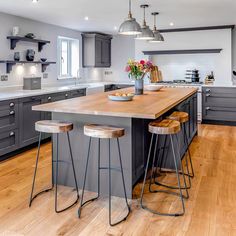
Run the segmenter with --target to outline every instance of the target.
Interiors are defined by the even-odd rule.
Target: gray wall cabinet
[[[27,146],[38,142],[39,133],[35,131],[35,123],[36,121],[45,119],[50,120],[51,118],[51,112],[38,112],[32,110],[32,106],[38,105],[43,103],[52,102],[63,100],[69,98],[73,98],[87,95],[86,94],[86,89],[79,89],[75,90],[57,93],[43,95],[39,96],[35,96],[27,97],[0,102],[0,161],[5,159],[12,154],[11,153]],[[43,134],[42,139],[46,139],[52,136],[49,134]]]
[[[110,35],[95,33],[83,33],[82,36],[82,61],[83,67],[110,67],[111,65],[111,42],[112,36]]]
[[[203,104],[202,108],[203,118],[203,123],[223,123],[221,124],[228,123],[236,123],[236,88],[228,87],[230,88],[224,87],[204,87],[203,89],[202,96]]]

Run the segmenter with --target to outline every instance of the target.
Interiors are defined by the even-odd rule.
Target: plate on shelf
[[[108,96],[109,100],[114,101],[131,101],[133,100],[134,94],[130,93],[116,93],[114,94],[109,94]]]
[[[162,85],[150,84],[151,85],[146,85],[145,88],[146,90],[151,91],[158,91],[162,89],[164,87]]]

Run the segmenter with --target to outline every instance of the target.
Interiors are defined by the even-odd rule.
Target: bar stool
[[[188,113],[184,112],[176,111],[171,114],[171,115],[167,117],[167,119],[179,121],[181,126],[181,131],[185,147],[186,145],[187,147],[187,151],[185,151],[184,156],[185,161],[186,165],[187,173],[184,173],[184,175],[188,176],[188,184],[187,189],[190,189],[191,187],[191,178],[189,178],[194,176],[193,166],[189,149],[188,144],[186,129],[186,122],[190,121],[189,120],[189,116]],[[156,181],[155,178],[157,175],[157,169],[156,169],[154,177],[154,180],[155,184],[162,186],[167,187],[171,189],[178,189],[178,187],[176,186],[172,186]],[[162,168],[164,157],[164,151],[160,162],[160,173],[163,173]],[[190,174],[189,169],[188,160],[188,158],[189,156],[191,169],[192,174]],[[166,141],[165,139],[163,150],[166,150],[165,149],[166,145]],[[187,157],[186,152],[188,152],[188,156]],[[185,189],[185,187],[180,187],[183,189]],[[170,172],[172,171],[167,171]]]
[[[30,196],[29,207],[31,207],[32,201],[39,195],[45,192],[47,192],[53,189],[54,185],[54,176],[53,165],[55,161],[56,163],[56,168],[55,189],[55,212],[58,213],[62,212],[70,208],[75,205],[78,201],[79,197],[79,191],[76,176],[73,157],[72,152],[69,134],[69,131],[73,130],[73,124],[68,122],[58,121],[46,120],[42,120],[44,121],[39,121],[35,123],[35,130],[39,132],[39,140],[37,153],[36,162],[33,179],[32,186],[32,188]],[[68,142],[71,161],[73,171],[73,175],[75,183],[76,190],[77,192],[77,197],[75,201],[70,205],[65,208],[58,210],[57,202],[58,182],[58,166],[59,162],[63,162],[65,161],[58,160],[58,154],[59,138],[59,134],[63,134],[61,133],[66,133],[67,135]],[[48,133],[56,134],[57,145],[56,160],[54,161],[52,157],[52,187],[45,190],[43,190],[33,196],[35,183],[36,176],[37,172],[39,157],[41,140],[42,134],[43,132]]]
[[[149,132],[152,134],[151,139],[146,167],[145,172],[142,188],[141,195],[141,207],[155,214],[166,216],[180,216],[184,215],[185,211],[184,198],[188,198],[188,192],[186,184],[185,176],[186,175],[182,174],[184,182],[184,188],[186,192],[186,196],[184,196],[182,192],[182,188],[180,182],[180,177],[178,167],[178,163],[180,167],[183,174],[183,168],[180,156],[180,152],[178,140],[178,136],[177,135],[180,131],[181,130],[179,121],[164,119],[165,120],[151,122],[149,125]],[[175,167],[176,176],[177,176],[179,194],[174,192],[170,192],[163,190],[151,190],[152,181],[154,169],[154,163],[156,162],[158,137],[160,135],[168,135],[170,138],[171,147],[173,155],[173,159]],[[143,198],[145,185],[151,156],[153,143],[154,139],[154,134],[156,137],[155,145],[154,147],[154,151],[153,162],[151,170],[151,176],[149,184],[149,192],[152,193],[156,193],[161,192],[169,194],[176,195],[181,198],[180,199],[182,204],[182,212],[170,213],[165,213],[157,211],[156,211],[148,207],[143,204]],[[175,150],[174,146],[173,137],[177,138],[176,139],[177,145],[177,150]]]
[[[125,185],[123,169],[122,164],[121,153],[120,149],[119,138],[125,135],[125,130],[122,128],[92,124],[89,124],[84,126],[84,134],[89,137],[89,143],[85,169],[84,180],[81,199],[80,206],[78,210],[78,216],[80,219],[82,208],[83,206],[89,202],[98,199],[100,195],[100,170],[108,170],[109,180],[109,215],[109,222],[110,226],[113,226],[118,224],[126,220],[126,219],[130,213],[130,207],[128,203],[126,190]],[[121,220],[114,223],[111,222],[111,170],[121,172],[122,181],[123,185],[125,199],[128,210],[128,212],[126,216],[122,219]],[[97,138],[98,140],[98,187],[97,196],[84,202],[83,203],[84,192],[86,181],[88,165],[90,155],[91,143],[92,138]],[[101,167],[100,162],[100,143],[101,139],[108,139],[109,150],[108,163],[108,167]],[[119,170],[118,168],[111,167],[111,153],[110,140],[115,138],[117,142],[119,157],[120,166]]]
[[[178,111],[174,111],[168,118],[168,119],[175,120],[179,121],[181,124],[182,135],[183,137],[184,143],[187,147],[187,150],[185,152],[185,156],[187,151],[190,163],[191,170],[191,174],[190,174],[188,166],[188,160],[186,156],[186,162],[187,172],[189,173],[185,174],[192,178],[194,177],[194,170],[193,166],[192,161],[190,150],[188,144],[188,140],[186,128],[186,125],[189,120],[189,114],[185,112]]]

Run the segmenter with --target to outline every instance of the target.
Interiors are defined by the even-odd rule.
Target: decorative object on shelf
[[[36,36],[32,33],[29,33],[25,35],[25,37],[31,39],[35,39]]]
[[[20,52],[15,52],[14,55],[14,60],[16,61],[20,61]]]
[[[39,59],[43,62],[46,62],[47,60],[47,58],[41,58]]]
[[[29,61],[34,61],[35,53],[36,52],[32,49],[28,49],[26,55],[26,60]]]
[[[150,81],[151,83],[155,83],[163,81],[162,73],[157,66],[153,66],[150,73]]]
[[[128,17],[121,25],[119,29],[118,33],[124,35],[136,35],[141,34],[142,30],[141,32],[141,28],[140,26],[136,20],[136,19],[132,17],[131,8],[131,0],[129,0],[129,10]]]
[[[125,69],[131,79],[135,80],[135,95],[141,95],[143,94],[144,82],[143,80],[145,76],[148,72],[150,72],[153,67],[153,65],[151,61],[148,61],[142,60],[139,62],[131,60],[129,60]]]
[[[14,36],[18,36],[19,34],[19,27],[18,26],[14,26],[12,30],[12,35]]]
[[[153,30],[154,38],[150,40],[149,41],[149,42],[154,43],[163,42],[164,40],[164,38],[162,34],[157,30],[156,23],[156,16],[160,13],[156,12],[153,12],[152,14],[154,18],[154,26]]]
[[[143,40],[149,40],[154,39],[154,35],[152,31],[146,23],[146,20],[145,9],[149,7],[150,6],[145,4],[140,6],[142,8],[143,8],[144,13],[143,24],[141,28],[141,32],[142,30],[141,34],[138,34],[136,38],[136,39]]]

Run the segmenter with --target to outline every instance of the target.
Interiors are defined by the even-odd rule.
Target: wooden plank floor
[[[0,236],[21,236],[25,235],[36,236],[72,235],[70,236],[83,235],[161,235],[197,235],[201,236],[206,235],[236,235],[236,127],[201,125],[199,127],[199,136],[194,139],[191,148],[196,175],[192,183],[192,188],[190,191],[190,199],[186,201],[186,214],[182,217],[163,217],[154,215],[144,210],[140,209],[139,200],[141,185],[137,185],[134,191],[135,198],[132,202],[132,212],[127,221],[115,227],[109,227],[108,222],[108,212],[107,199],[102,199],[86,206],[82,212],[82,217],[79,221],[77,214],[78,205],[63,213],[57,215],[54,211],[54,193],[50,192],[40,196],[33,203],[32,207],[28,209],[28,202],[35,160],[36,149],[28,151],[0,164]],[[42,145],[41,160],[39,167],[39,178],[37,182],[37,188],[49,185],[51,173],[50,160],[51,144]],[[179,202],[175,197],[171,196],[151,194],[146,194],[146,200],[150,206],[157,207],[162,210],[168,210],[173,211],[180,208]],[[118,218],[122,216],[123,208],[123,200],[114,197],[114,217]],[[60,203],[63,204],[70,202],[72,192],[70,188],[61,188]],[[164,177],[165,181],[175,182],[174,177]],[[93,193],[88,193],[90,197]]]

